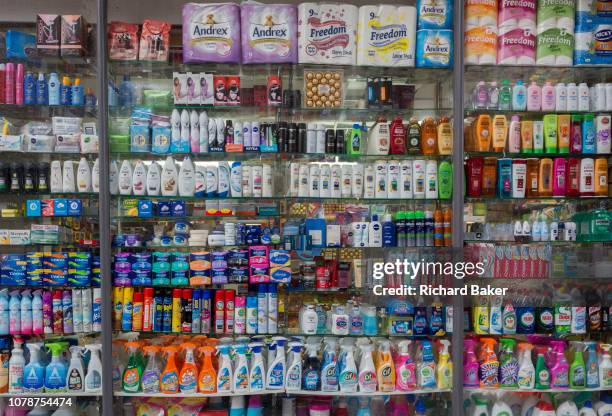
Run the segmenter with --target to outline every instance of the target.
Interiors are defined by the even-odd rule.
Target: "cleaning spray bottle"
[[[612,387],[612,363],[610,354],[610,350],[612,347],[612,345],[608,344],[600,344],[600,348],[602,352],[602,356],[599,365],[599,384],[600,388],[608,388]]]
[[[11,356],[8,362],[8,393],[19,393],[23,392],[23,383],[25,360],[22,347],[23,341],[21,337],[15,336],[13,339],[13,348],[11,351]]]
[[[28,348],[30,357],[29,362],[24,368],[23,383],[23,392],[29,393],[42,392],[44,385],[44,376],[45,368],[41,361],[41,356],[40,351],[43,345],[42,343],[29,343],[25,345]]]
[[[267,383],[267,388],[271,390],[276,390],[283,389],[285,384],[286,361],[284,344],[285,345],[286,338],[282,337],[272,337],[276,345],[276,355],[273,361],[269,365],[266,377]]]
[[[479,366],[480,387],[486,388],[487,387],[491,387],[495,388],[499,387],[499,380],[498,376],[499,372],[499,362],[495,350],[496,340],[492,338],[481,338],[481,349],[480,356],[481,360]]]
[[[311,337],[307,341],[305,346],[306,350],[306,357],[303,368],[302,377],[302,390],[319,391],[321,388],[321,363],[318,357],[318,352],[320,345],[320,339]]]
[[[576,341],[570,342],[574,350],[574,357],[572,362],[569,368],[569,384],[572,389],[581,389],[586,387],[586,367],[583,354],[583,350],[585,349],[584,343]]]
[[[87,366],[87,370],[85,378],[85,392],[101,392],[102,384],[102,365],[100,357],[101,351],[101,344],[87,344],[84,348],[90,352],[90,358]]]
[[[599,388],[599,366],[597,354],[597,343],[594,341],[585,341],[585,348],[587,353],[586,364],[586,388]]]
[[[75,345],[68,348],[71,354],[70,359],[70,363],[67,374],[66,384],[69,392],[80,392],[84,391],[84,383],[85,373],[82,358],[84,351],[82,347]]]
[[[378,383],[376,371],[372,355],[374,345],[369,343],[360,345],[361,356],[360,360],[358,380],[359,380],[359,392],[376,392]]]
[[[423,389],[430,388],[434,388],[436,385],[436,365],[434,358],[433,350],[431,341],[427,340],[422,340],[419,345],[419,351],[417,359],[417,383],[418,387]]]
[[[302,343],[295,341],[293,342],[289,342],[290,354],[286,377],[285,388],[288,391],[297,391],[301,389],[302,383],[302,358],[301,353],[303,345]],[[254,351],[257,347],[253,347],[250,343],[253,353],[251,360],[252,370],[253,368],[254,362],[257,358],[256,354],[259,354],[261,359],[261,349],[264,345],[260,343],[255,343],[259,348],[258,352]],[[250,391],[253,391],[252,386]],[[263,366],[263,359],[262,361],[262,368]]]
[[[143,393],[159,393],[160,389],[160,382],[161,372],[156,358],[159,348],[154,345],[148,345],[142,348],[147,358],[147,363],[142,375],[142,389]]]
[[[66,384],[68,368],[62,357],[63,352],[67,349],[68,345],[66,342],[54,342],[50,343],[46,343],[46,347],[51,351],[51,361],[45,369],[45,392],[67,392]]]
[[[217,345],[217,351],[219,356],[218,365],[217,380],[217,384],[216,388],[218,392],[231,392],[233,376],[233,372],[232,363],[230,355],[230,345],[226,344]]]
[[[266,385],[265,380],[266,373],[264,360],[263,358],[262,351],[264,344],[261,342],[255,342],[248,344],[251,351],[250,367],[249,371],[248,380],[249,391],[254,392],[264,390]],[[301,362],[301,356],[299,360]]]
[[[129,355],[128,362],[123,371],[122,378],[122,391],[129,393],[135,393],[140,391],[142,372],[142,367],[139,359],[138,358],[138,353],[139,343],[135,341],[129,341],[125,345]]]
[[[536,349],[537,359],[536,357],[535,376],[535,388],[540,390],[543,389],[550,389],[550,372],[546,363],[545,358],[545,354],[547,351],[547,346],[537,346]]]
[[[185,351],[184,362],[179,373],[178,383],[180,392],[189,394],[197,392],[197,383],[198,373],[195,361],[194,352],[197,346],[193,343],[188,342],[180,345],[180,348]]]
[[[242,343],[234,345],[235,361],[235,367],[234,371],[232,384],[232,388],[234,392],[249,391],[249,368],[246,353],[247,355],[247,344]]]
[[[464,374],[463,379],[464,387],[475,388],[479,386],[479,365],[478,360],[476,356],[475,349],[477,344],[477,340],[472,337],[466,337],[464,340]]]
[[[569,365],[565,355],[565,341],[561,340],[550,340],[551,350],[551,356],[554,357],[553,363],[550,367],[551,381],[551,388],[558,389],[565,389],[569,387],[569,379],[568,375],[569,369]]]
[[[533,348],[533,345],[529,343],[519,343],[518,347],[519,351],[519,366],[517,376],[517,384],[519,389],[533,389],[535,384],[535,368],[532,361],[531,356],[531,352]]]
[[[410,352],[411,340],[403,340],[398,343],[397,352],[395,359],[396,377],[396,389],[403,391],[408,391],[416,389],[416,364],[413,359]]]
[[[339,382],[338,371],[337,338],[329,337],[324,339],[324,347],[322,355],[321,378],[321,391],[338,391]]]
[[[217,373],[213,365],[212,358],[215,351],[215,348],[211,346],[204,346],[197,349],[203,356],[202,364],[200,370],[198,377],[198,391],[201,393],[209,394],[217,392]]]
[[[338,361],[339,375],[339,386],[341,392],[349,393],[353,393],[357,391],[358,383],[358,377],[357,368],[354,355],[354,346],[351,339],[346,338],[341,341],[340,347],[341,351]]]
[[[390,392],[395,390],[396,378],[395,380],[396,373],[391,351],[391,345],[389,340],[384,339],[384,340],[379,341],[378,348],[375,354],[375,359],[376,371],[379,389],[379,391]]]
[[[504,338],[500,340],[500,357],[499,355],[500,362],[499,377],[500,386],[504,388],[516,388],[517,386],[519,364],[514,354],[514,347],[516,343],[515,339]]]
[[[161,374],[160,387],[161,393],[170,394],[175,394],[179,392],[179,371],[176,364],[176,355],[179,349],[175,346],[166,346],[161,349],[166,355],[166,364]]]
[[[453,364],[450,360],[449,350],[450,346],[450,341],[445,339],[439,341],[441,348],[438,355],[438,363],[436,372],[437,380],[437,388],[443,390],[452,388],[452,378]]]

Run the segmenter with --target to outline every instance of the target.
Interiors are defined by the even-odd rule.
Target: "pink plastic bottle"
[[[567,186],[566,182],[567,174],[567,166],[565,158],[557,158],[554,160],[553,169],[554,180],[553,183],[553,197],[564,197],[566,194],[566,190]]]
[[[555,87],[550,82],[546,82],[543,88],[541,93],[542,97],[541,110],[544,111],[554,111],[556,107]]]
[[[559,340],[550,341],[551,349],[551,360],[552,362],[550,367],[551,381],[551,389],[564,389],[569,387],[569,365],[565,356],[565,341]]]
[[[18,63],[16,68],[15,89],[15,104],[19,105],[23,105],[24,99],[24,67],[22,63]]]
[[[530,85],[528,86],[527,91],[527,111],[541,111],[542,97],[541,95],[542,93],[540,86],[537,85],[535,81],[532,81]]]
[[[14,64],[9,62],[5,67],[5,104],[15,104],[15,68]]]
[[[416,364],[410,353],[410,348],[411,340],[403,340],[398,345],[398,352],[395,358],[396,380],[396,386],[397,390],[405,391],[414,390],[416,387]]]
[[[479,365],[478,360],[476,356],[475,350],[477,343],[476,338],[465,338],[464,341],[464,378],[463,376],[464,387],[479,387]]]

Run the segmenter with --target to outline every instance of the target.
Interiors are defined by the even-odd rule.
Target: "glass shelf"
[[[343,250],[378,251],[385,250],[390,251],[415,249],[450,250],[450,247],[440,246],[415,246],[411,247],[330,247],[299,250],[295,249],[289,250],[292,254],[303,255],[316,255],[323,251],[330,251],[334,250],[339,251]],[[161,250],[165,249],[177,251],[178,250],[220,250],[222,251],[236,249],[242,249],[246,250],[252,246],[244,245],[217,246],[201,245],[167,246],[158,245],[148,245],[144,246],[112,246],[116,250]],[[276,245],[265,245],[271,249],[283,249],[279,243],[278,248],[275,248]],[[260,246],[263,244],[259,244],[255,246]]]
[[[465,197],[466,202],[489,202],[522,203],[527,203],[535,201],[547,201],[561,203],[568,201],[600,201],[605,202],[612,201],[612,197],[608,196],[594,196],[576,197],[562,196],[558,197],[546,196],[540,197],[518,198],[483,197],[469,197]]]
[[[559,157],[566,158],[589,158],[608,157],[612,157],[612,154],[591,154],[577,153],[579,154],[571,153],[521,153],[499,152],[466,151],[465,154],[469,157],[485,157],[508,158],[555,158]]]
[[[349,197],[341,198],[299,197],[282,196],[272,197],[222,197],[192,196],[188,197],[174,196],[145,196],[123,195],[112,195],[112,199],[123,200],[136,200],[140,199],[153,200],[173,200],[196,201],[204,202],[207,201],[252,201],[256,202],[269,201],[306,202],[338,202],[369,203],[375,203],[399,205],[410,205],[421,202],[445,202],[450,203],[452,199],[442,199],[438,198],[432,199],[407,199],[367,198],[357,198]]]
[[[40,193],[13,192],[8,193],[0,193],[0,198],[16,197],[19,198],[42,199],[49,199],[66,198],[75,199],[84,198],[88,199],[93,198],[98,198],[100,194],[92,192],[86,192],[80,193],[76,192],[64,193],[38,192]]]
[[[69,159],[77,160],[83,157],[90,160],[98,159],[98,153],[87,153],[65,152],[41,152],[19,151],[0,151],[0,157],[6,156],[10,158],[11,157],[46,157],[56,159]]]
[[[491,244],[506,245],[510,244],[517,245],[544,245],[544,244],[556,246],[565,246],[563,245],[571,246],[580,245],[607,244],[612,243],[612,240],[608,241],[524,241],[524,242],[513,240],[469,240],[467,239],[463,241],[466,244],[473,244],[480,243]]]
[[[117,215],[119,216],[112,216],[111,221],[114,222],[137,222],[142,223],[169,222],[184,221],[195,222],[227,220],[242,221],[240,220],[249,221],[264,221],[270,218],[276,218],[281,217],[281,214],[275,214],[273,215],[252,215],[212,216],[193,216],[173,217],[161,216],[147,217],[125,216]],[[291,216],[282,216],[286,218]]]
[[[62,105],[53,106],[47,105],[26,105],[0,104],[0,115],[8,118],[23,119],[27,120],[34,119],[47,119],[56,116],[72,116],[93,118],[97,117],[97,111],[84,106]]]
[[[543,85],[545,81],[550,81],[553,85],[559,82],[573,82],[577,83],[582,82],[592,83],[599,82],[609,82],[612,71],[612,66],[580,66],[568,67],[546,66],[516,66],[494,65],[465,65],[465,83],[475,83],[481,80],[488,81],[500,81],[504,79],[513,80],[521,79],[527,84],[532,81],[536,81],[539,85]]]
[[[133,152],[111,152],[111,157],[118,159],[126,159],[143,160],[162,161],[169,156],[179,160],[187,156],[196,161],[218,161],[237,160],[241,161],[256,160],[268,160],[293,161],[303,159],[311,161],[331,161],[358,162],[364,160],[390,160],[419,159],[450,160],[452,155],[399,154],[387,155],[366,155],[332,154],[294,153],[262,152],[220,152],[198,153],[182,153],[164,154]]]

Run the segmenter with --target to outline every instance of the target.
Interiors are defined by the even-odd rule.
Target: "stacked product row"
[[[0,284],[10,286],[63,286],[86,287],[91,285],[100,286],[100,257],[89,252],[29,252],[25,254],[6,254],[0,255]]]
[[[612,397],[607,393],[602,393],[599,401],[587,400],[577,397],[572,400],[561,399],[555,400],[545,395],[529,395],[525,397],[521,392],[520,394],[506,395],[501,399],[490,401],[486,398],[480,396],[472,395],[469,404],[469,415],[485,415],[516,414],[527,415],[531,414],[541,416],[602,416],[608,414],[612,411]]]

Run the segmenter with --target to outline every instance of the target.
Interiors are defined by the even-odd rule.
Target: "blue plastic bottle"
[[[126,74],[123,79],[120,85],[119,90],[119,104],[122,106],[130,106],[134,105],[135,101],[134,96],[134,89],[133,85],[130,80],[128,75]]]
[[[72,101],[72,87],[70,84],[70,78],[66,76],[64,76],[62,80],[62,83],[60,87],[60,104],[63,105],[71,105]]]
[[[32,72],[27,72],[24,79],[24,89],[23,87],[24,95],[24,105],[32,105],[36,103],[36,81]]]
[[[0,292],[0,335],[9,335],[9,304],[8,289],[2,289]]]
[[[30,355],[29,363],[24,367],[23,384],[24,392],[42,392],[43,390],[45,379],[45,368],[42,364],[40,358],[40,350],[42,347],[42,343],[29,343],[25,345],[28,348]]]
[[[71,95],[71,104],[76,106],[80,106],[84,105],[84,93],[80,78],[76,77],[78,78],[75,78],[74,85],[72,86]]]
[[[65,342],[55,342],[45,344],[51,352],[51,362],[45,367],[45,392],[66,392],[67,388],[66,383],[68,367],[67,363],[62,360],[62,352],[66,349],[68,344]]]
[[[583,144],[582,151],[583,154],[594,154],[596,145],[596,131],[594,121],[594,114],[586,114],[583,116],[582,131]]]
[[[589,341],[585,343],[586,345],[586,386],[588,388],[599,388],[599,366],[596,348],[597,343],[593,341]]]
[[[60,105],[60,81],[57,73],[50,73],[47,85],[48,101],[48,105]]]
[[[527,92],[522,80],[517,80],[515,85],[512,91],[512,109],[516,111],[524,111],[526,108],[526,96]]]
[[[48,105],[48,88],[44,73],[40,72],[38,75],[38,78],[36,82],[36,104],[41,105]]]
[[[386,214],[382,226],[382,243],[383,247],[396,247],[397,245],[396,233],[396,229],[395,225],[392,220],[391,214]]]

